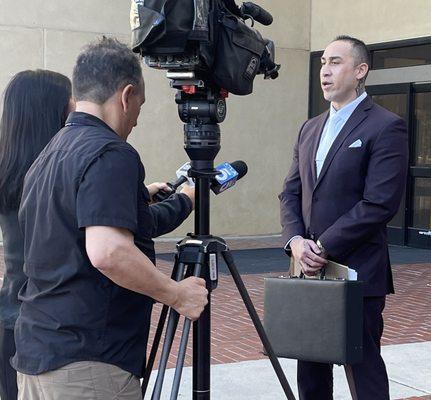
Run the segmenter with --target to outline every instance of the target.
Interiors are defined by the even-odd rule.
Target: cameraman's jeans
[[[18,400],[24,400],[138,400],[142,400],[142,396],[141,392],[139,379],[135,376],[123,370],[116,366],[99,362],[86,361],[72,363],[56,370],[36,375],[27,375],[18,372],[17,383],[18,381]]]

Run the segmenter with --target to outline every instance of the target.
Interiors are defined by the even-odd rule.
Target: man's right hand
[[[291,247],[293,257],[298,261],[304,274],[308,276],[314,276],[327,262],[326,258],[324,258],[320,249],[314,241],[302,238],[303,237],[297,237],[292,240],[290,244],[290,249]]]
[[[190,277],[178,282],[178,287],[177,298],[175,302],[172,306],[179,314],[183,315],[193,321],[198,319],[208,302],[208,292],[205,286],[205,279],[194,277]]]

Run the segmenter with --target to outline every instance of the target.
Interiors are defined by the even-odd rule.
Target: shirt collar
[[[99,118],[89,113],[75,111],[70,113],[66,121],[65,126],[89,126],[102,127],[108,130],[113,133],[116,137],[121,139],[119,135],[107,124]]]
[[[365,92],[360,95],[360,96],[337,111],[331,104],[330,109],[330,117],[336,116],[345,122],[346,122],[359,104],[367,97],[367,93]]]

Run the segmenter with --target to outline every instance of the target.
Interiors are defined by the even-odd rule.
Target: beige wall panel
[[[47,30],[45,33],[45,68],[57,71],[71,77],[73,69],[77,56],[85,45],[103,35],[99,33],[79,32],[65,31]],[[129,44],[129,35],[115,35],[116,38],[124,43]],[[106,35],[110,37],[114,35]]]
[[[425,0],[383,0],[379,1],[371,0],[363,0],[359,2],[355,0],[340,1],[336,0],[312,0],[311,37],[311,51],[322,50],[336,36],[340,34],[348,34],[359,38],[370,44],[425,36],[429,36],[431,31],[431,0]]]
[[[420,66],[416,66],[401,68],[382,69],[376,70],[371,70],[367,78],[367,86],[375,85],[392,84],[396,83],[425,82],[431,82],[431,65],[422,65]]]
[[[308,95],[308,52],[297,50],[279,50],[278,53],[282,68],[280,76],[276,81],[263,81],[261,76],[256,77],[254,93],[248,96],[231,96],[228,100],[228,115],[226,121],[221,125],[222,135],[222,148],[217,158],[216,163],[241,159],[247,162],[249,171],[245,178],[233,188],[217,196],[211,195],[212,210],[211,231],[216,234],[239,235],[250,235],[276,233],[280,232],[279,219],[279,206],[277,196],[281,189],[283,179],[291,162],[293,146],[299,127],[306,118]],[[174,90],[170,90],[164,71],[146,70],[147,101],[143,108],[139,124],[132,135],[131,142],[139,151],[147,171],[147,183],[156,180],[174,179],[175,170],[188,159],[183,149],[183,132],[174,101]],[[193,229],[191,217],[189,223],[171,234],[171,236],[181,236]]]
[[[22,70],[27,69],[43,68],[43,31],[39,29],[11,28],[0,27],[0,52],[1,56],[0,73],[0,91],[3,92],[7,84],[13,75]]]
[[[286,48],[290,48],[308,50],[310,45],[310,16],[311,0],[295,1],[297,0],[260,0],[255,2],[271,13],[274,19],[273,25],[266,27],[256,22],[255,27],[261,32],[263,36],[274,41],[277,47]],[[236,4],[242,4],[238,0]]]
[[[95,32],[109,32],[127,34],[130,28],[129,19],[130,1],[102,0],[53,0],[49,1],[43,0],[0,0],[0,25],[12,25],[32,27],[41,27],[50,29]]]

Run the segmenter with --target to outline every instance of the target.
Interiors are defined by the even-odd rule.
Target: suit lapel
[[[317,176],[316,165],[315,160],[318,147],[325,124],[329,115],[329,111],[326,111],[326,112],[322,114],[319,120],[316,125],[315,130],[312,141],[312,147],[311,168],[313,180],[313,184],[315,184],[317,180]]]
[[[368,115],[368,111],[373,104],[371,99],[368,95],[357,107],[345,124],[335,140],[332,145],[326,157],[320,174],[315,185],[314,191],[324,177],[332,161],[337,152],[340,148],[343,143],[352,132]],[[314,151],[313,163],[316,154]],[[316,149],[317,152],[317,146]]]

